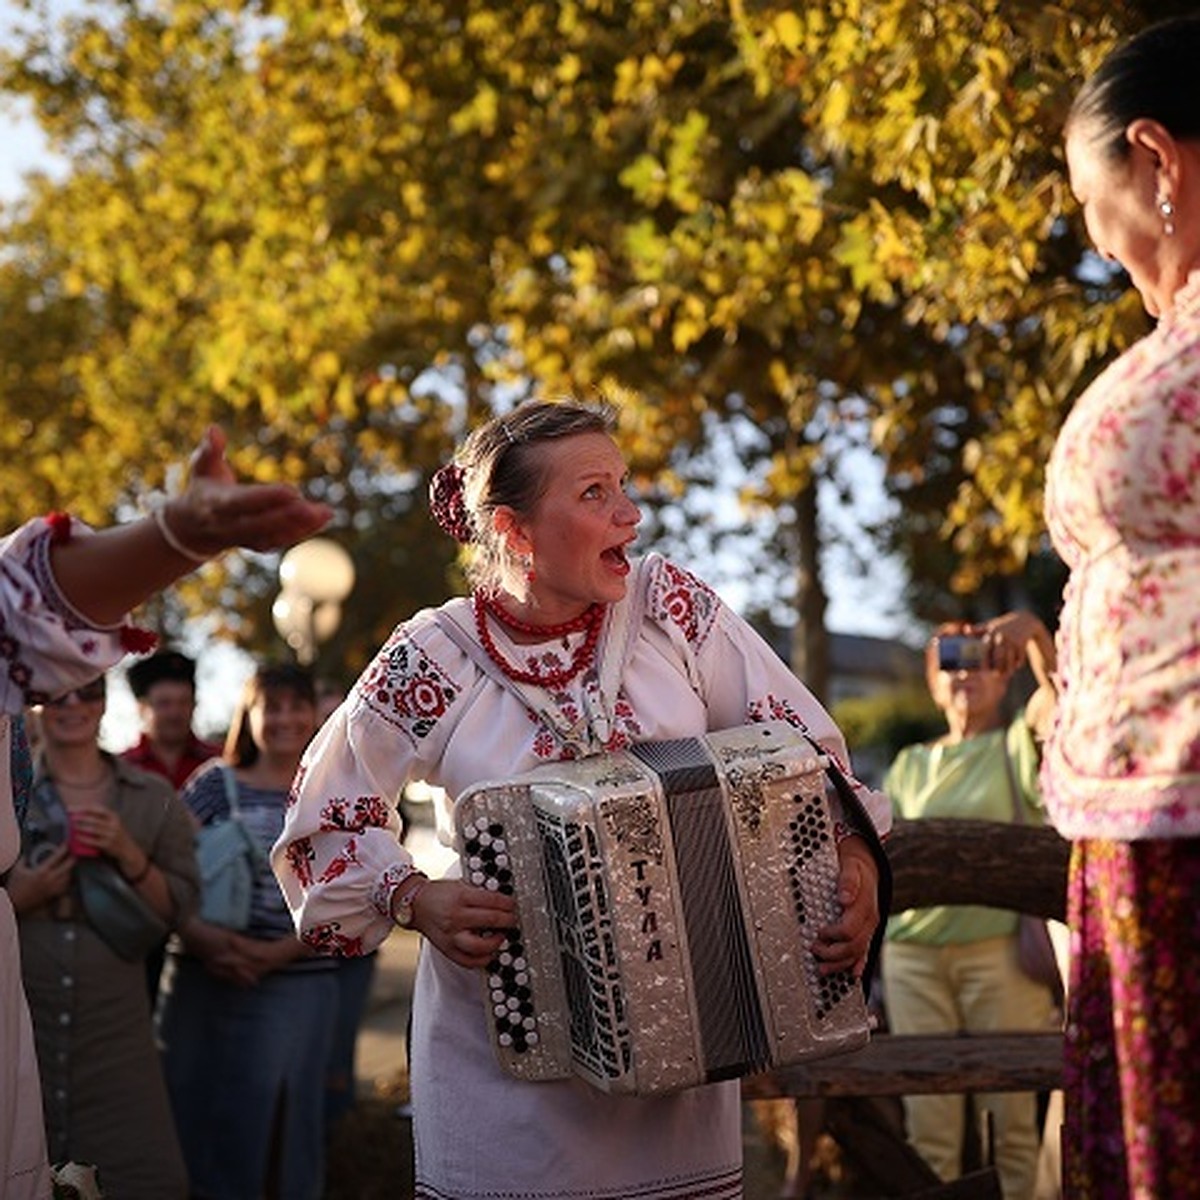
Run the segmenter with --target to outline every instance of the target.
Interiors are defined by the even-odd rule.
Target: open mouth
[[[625,545],[611,547],[602,552],[602,559],[609,565],[615,569],[625,571],[629,569],[629,563]]]

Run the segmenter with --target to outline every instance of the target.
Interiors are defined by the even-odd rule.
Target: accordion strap
[[[552,694],[544,688],[512,679],[502,671],[479,641],[467,600],[453,601],[436,610],[435,618],[442,631],[494,681],[513,692],[558,738],[561,743],[579,756],[604,751],[614,732],[613,717],[622,673],[635,645],[643,604],[641,579],[642,563],[634,562],[627,594],[609,608],[606,628],[601,639],[598,660],[598,700],[594,700],[586,686],[584,700],[587,713],[582,721],[568,723],[560,712]]]

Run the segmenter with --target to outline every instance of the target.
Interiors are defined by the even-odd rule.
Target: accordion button
[[[497,1017],[503,1017],[507,1015],[508,1011],[507,1005],[503,1003],[498,1003],[493,1006],[493,1014]]]
[[[478,834],[478,840],[481,846],[488,846],[492,841],[492,835],[485,831],[483,831]]]
[[[511,1047],[513,1040],[511,1035],[507,1033],[501,1033],[497,1039],[500,1045],[504,1047]]]
[[[524,958],[519,956],[511,959],[512,965],[517,971],[525,971],[528,964]]]
[[[507,847],[505,840],[501,838],[495,838],[492,844],[495,851],[499,854],[505,852]]]
[[[529,977],[527,973],[523,972],[519,972],[515,977],[514,981],[517,985],[522,986],[526,985],[529,981]]]

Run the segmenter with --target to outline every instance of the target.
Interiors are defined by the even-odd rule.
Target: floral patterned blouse
[[[303,758],[273,863],[304,939],[321,951],[356,954],[375,948],[392,929],[391,894],[412,869],[411,858],[399,841],[398,799],[406,783],[421,779],[445,789],[446,797],[437,814],[440,840],[452,842],[452,798],[481,780],[511,778],[543,762],[574,756],[565,734],[597,707],[595,665],[548,698],[550,702],[538,712],[482,667],[462,643],[449,636],[438,612],[427,609],[396,629],[337,712],[325,723]],[[843,737],[825,710],[764,641],[702,582],[656,554],[644,559],[625,603],[636,605],[630,650],[599,749],[616,750],[636,741],[693,736],[758,720],[783,719],[805,728],[846,767]],[[508,661],[527,666],[535,658],[543,671],[568,663],[583,633],[551,646],[513,644],[498,627],[493,636]],[[865,806],[879,832],[890,828],[890,809],[883,795],[859,788]],[[438,611],[455,612],[470,629],[469,601],[457,598]]]
[[[1056,725],[1046,747],[1042,776],[1043,795],[1054,823],[1065,836],[1123,840],[1196,836],[1200,831],[1200,272],[1194,272],[1157,328],[1110,366],[1088,389],[1066,420],[1048,468],[1046,515],[1053,543],[1071,570],[1058,637],[1059,695]]]

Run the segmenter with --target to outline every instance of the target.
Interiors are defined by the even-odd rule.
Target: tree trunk
[[[822,703],[828,703],[830,678],[829,636],[824,623],[828,601],[821,573],[817,479],[811,475],[807,484],[794,498],[796,518],[793,532],[797,583],[796,611],[797,617],[792,633],[791,666],[798,677]]]

